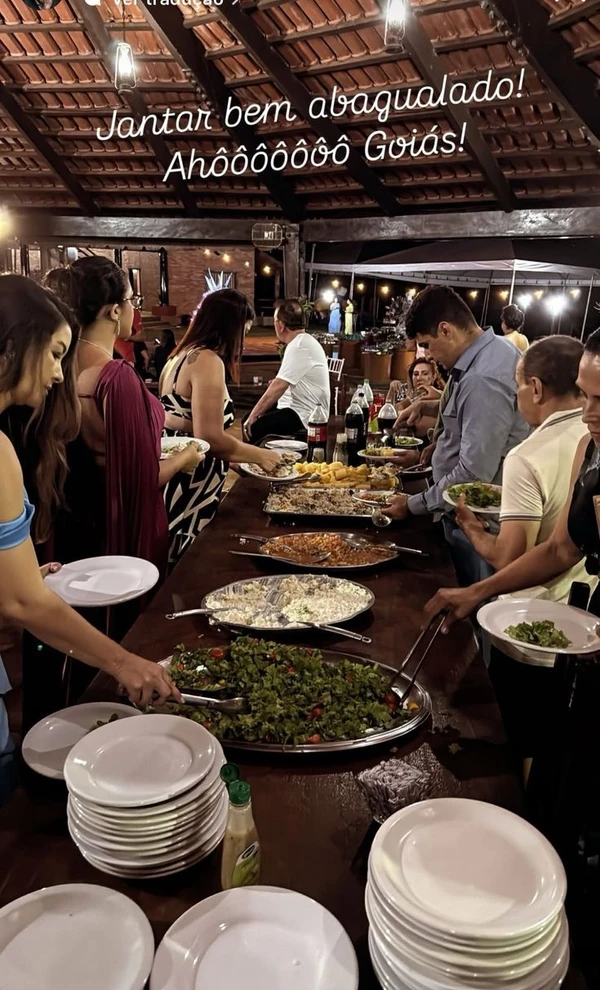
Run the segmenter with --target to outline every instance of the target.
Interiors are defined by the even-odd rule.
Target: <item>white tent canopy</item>
[[[477,287],[489,285],[508,285],[512,283],[521,285],[568,286],[591,285],[600,278],[600,269],[557,262],[550,257],[541,257],[552,253],[539,248],[513,244],[510,239],[500,239],[439,242],[412,248],[366,262],[353,264],[319,263],[310,266],[311,271],[335,274],[347,273],[355,276],[397,279],[422,283],[439,283]],[[515,252],[521,248],[519,256]],[[532,253],[533,257],[523,256]]]

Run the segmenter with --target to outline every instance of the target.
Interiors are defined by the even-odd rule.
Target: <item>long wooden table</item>
[[[361,968],[360,990],[374,990],[379,986],[370,966],[366,941],[367,921],[363,905],[370,814],[356,781],[356,772],[391,755],[389,747],[330,757],[233,757],[252,786],[255,815],[262,843],[262,883],[291,888],[317,899],[339,918],[356,946]],[[431,694],[438,722],[446,727],[433,731],[429,723],[398,747],[397,753],[431,774],[431,796],[460,796],[492,802],[520,813],[522,801],[491,687],[469,625],[464,622],[436,644],[419,677]],[[75,881],[100,884],[120,890],[138,902],[153,924],[157,943],[178,916],[197,901],[219,890],[219,854],[186,872],[165,880],[139,883],[116,879],[95,870],[83,860],[66,831],[65,787],[35,778],[0,812],[1,898],[3,904],[42,886]],[[235,580],[278,570],[276,563],[231,556],[228,550],[240,547],[231,534],[282,531],[261,510],[266,488],[259,480],[241,480],[223,502],[217,518],[198,539],[124,641],[127,647],[155,661],[166,657],[177,643],[217,645],[228,642],[229,633],[209,624],[206,616],[167,622],[165,613],[198,605],[206,592]],[[321,633],[304,636],[302,642],[367,654],[397,668],[418,633],[423,605],[440,585],[454,582],[441,534],[416,519],[395,532],[401,543],[428,551],[429,559],[404,558],[377,571],[356,576],[376,593],[375,608],[350,626],[372,636],[372,646],[365,647]],[[114,699],[114,683],[101,674],[92,685],[92,698]],[[586,986],[573,977],[564,985],[569,990]],[[328,528],[310,524],[301,529]]]

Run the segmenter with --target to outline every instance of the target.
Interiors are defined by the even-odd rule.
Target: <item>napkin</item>
[[[380,824],[401,808],[424,799],[431,785],[431,776],[428,772],[417,769],[401,759],[390,759],[362,772],[358,776],[358,782],[367,800],[374,819]]]

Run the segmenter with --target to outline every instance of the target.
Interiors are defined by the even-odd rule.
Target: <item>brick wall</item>
[[[143,309],[148,312],[155,306],[159,305],[159,291],[160,273],[159,256],[158,251],[123,250],[123,268],[127,271],[131,268],[139,268],[141,273],[141,291],[144,298]]]
[[[224,271],[235,273],[235,287],[254,304],[254,247],[249,246],[218,244],[209,248],[170,246],[166,245],[168,256],[169,288],[169,303],[177,308],[178,315],[193,312],[206,289],[205,274],[209,267],[213,272]],[[231,260],[225,261],[223,255],[228,255]],[[205,250],[210,250],[210,255],[205,254]]]

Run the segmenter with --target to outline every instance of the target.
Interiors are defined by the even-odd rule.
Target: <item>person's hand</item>
[[[466,618],[484,599],[475,584],[469,588],[453,589],[440,589],[437,593],[426,605],[424,611],[424,625],[430,622],[443,611],[449,612],[442,628],[442,633],[447,633],[454,622]]]
[[[398,429],[404,426],[418,426],[424,416],[423,401],[418,399],[405,409],[400,412],[395,424],[394,429]]]
[[[483,521],[479,518],[476,515],[467,504],[465,495],[463,493],[458,500],[455,511],[456,522],[467,536],[469,531],[478,530],[485,531],[487,527]]]
[[[391,463],[399,466],[404,469],[417,465],[419,462],[419,455],[417,451],[413,450],[408,450],[402,451],[400,447],[394,455],[386,456],[386,463]]]
[[[267,474],[272,475],[281,462],[281,454],[276,451],[262,448],[257,448],[257,458],[256,462]]]
[[[57,562],[51,562],[51,563],[44,565],[40,567],[40,572],[43,580],[45,578],[50,574],[58,573],[61,569],[62,565]]]
[[[415,398],[425,401],[435,401],[440,399],[442,394],[439,390],[432,386],[419,386],[415,391]]]
[[[424,467],[430,466],[434,452],[435,452],[436,444],[432,443],[427,446],[423,448],[421,455],[420,454],[419,464]]]
[[[390,383],[386,399],[386,401],[391,402],[395,402],[397,397],[401,391],[402,383],[397,380],[391,380]]]
[[[127,654],[126,659],[117,664],[112,672],[125,689],[130,700],[136,704],[148,705],[152,702],[163,703],[170,699],[181,703],[181,695],[179,691],[165,669],[159,665],[132,654]]]
[[[204,461],[205,456],[195,444],[191,442],[178,456],[182,459],[178,465],[178,470],[185,473],[192,473],[196,467]]]
[[[405,520],[409,516],[408,503],[408,495],[402,494],[391,498],[390,504],[382,507],[382,512],[389,517],[401,521]]]

